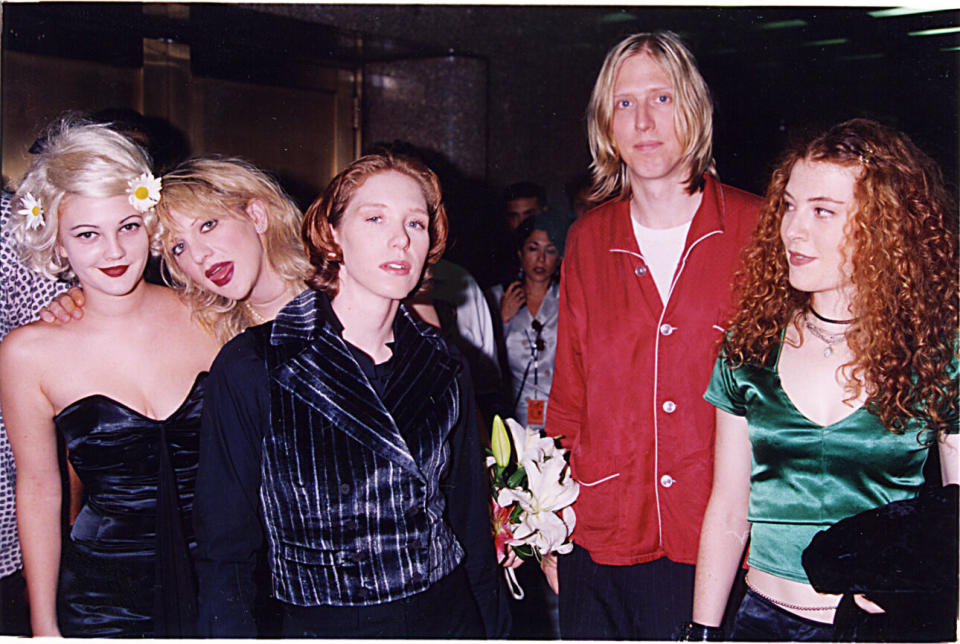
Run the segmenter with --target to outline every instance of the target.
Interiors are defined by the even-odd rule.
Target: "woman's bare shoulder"
[[[47,357],[62,354],[69,346],[69,341],[67,336],[71,335],[66,327],[41,321],[37,321],[12,330],[0,343],[0,362],[17,365],[19,369],[35,364],[44,364]]]
[[[219,348],[219,343],[212,334],[202,328],[189,306],[176,290],[161,286],[151,285],[154,289],[151,293],[153,300],[151,306],[155,311],[155,316],[151,323],[171,329],[176,328],[180,334],[189,334],[193,341]]]

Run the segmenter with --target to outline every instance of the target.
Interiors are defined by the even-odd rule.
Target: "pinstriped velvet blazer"
[[[446,439],[460,412],[460,393],[456,378],[461,367],[433,328],[414,320],[401,308],[394,326],[393,371],[381,398],[372,388],[343,339],[335,317],[317,310],[329,306],[324,295],[307,291],[286,307],[275,321],[264,353],[270,379],[271,421],[263,437],[262,481],[260,490],[275,597],[295,605],[373,605],[419,593],[451,572],[463,558],[463,551],[443,517],[446,506],[439,484],[449,465],[450,449]]]
[[[255,567],[264,548],[271,575],[271,594],[285,605],[371,605],[420,592],[454,569],[461,558],[488,637],[504,637],[509,629],[509,613],[499,583],[488,517],[489,485],[483,466],[471,381],[454,348],[447,346],[435,330],[411,318],[401,306],[394,323],[393,355],[381,380],[376,367],[352,353],[326,295],[307,290],[286,306],[272,323],[249,329],[225,345],[207,377],[194,520],[197,536],[201,634],[205,637],[253,637],[259,634],[252,615],[256,592]]]

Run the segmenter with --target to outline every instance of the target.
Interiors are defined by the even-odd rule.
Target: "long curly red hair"
[[[777,166],[768,187],[754,239],[742,254],[742,267],[736,276],[739,302],[722,350],[732,366],[765,363],[778,348],[782,330],[809,306],[810,294],[793,289],[789,284],[787,259],[780,235],[785,189],[794,165],[801,160],[831,163],[860,169],[854,192],[857,210],[848,223],[846,245],[852,265],[851,279],[857,294],[853,307],[858,321],[845,334],[854,359],[843,366],[852,400],[866,392],[868,409],[879,416],[888,430],[903,434],[910,419],[920,419],[922,427],[941,433],[956,421],[958,385],[950,370],[956,368],[958,328],[957,214],[938,165],[901,132],[867,119],[854,119],[835,126],[815,138],[788,151]]]

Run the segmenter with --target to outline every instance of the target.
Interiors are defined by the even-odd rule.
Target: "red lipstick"
[[[231,281],[234,273],[234,266],[233,262],[220,262],[210,267],[205,273],[205,276],[218,286],[223,287]]]
[[[99,268],[103,273],[112,278],[117,278],[123,275],[127,270],[129,265],[124,265],[120,266],[116,266],[105,268]]]

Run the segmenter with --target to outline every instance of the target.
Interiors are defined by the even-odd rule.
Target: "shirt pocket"
[[[626,503],[624,497],[623,476],[620,470],[622,464],[617,457],[605,456],[599,460],[594,462],[575,459],[574,465],[577,481],[580,485],[576,508],[577,521],[576,532],[584,536],[600,533],[605,533],[619,525],[624,519]]]

